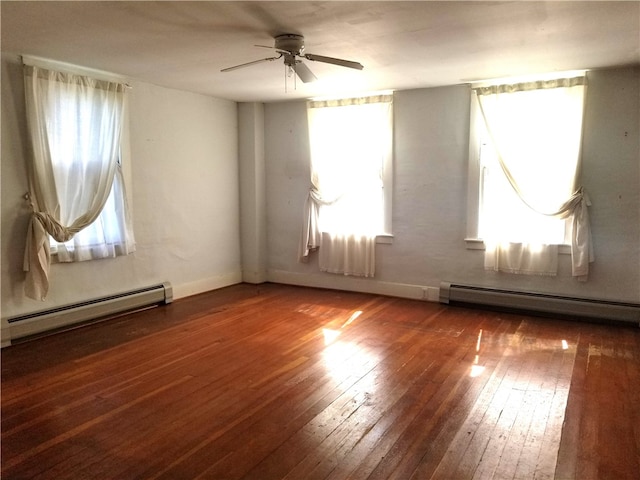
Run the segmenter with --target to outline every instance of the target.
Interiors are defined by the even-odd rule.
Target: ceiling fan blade
[[[305,64],[298,60],[295,65],[295,71],[299,78],[305,83],[309,83],[318,79],[312,72]]]
[[[226,72],[241,68],[268,61],[273,61],[278,59],[282,57],[282,55],[274,57],[270,57],[262,59],[249,62],[234,66],[226,68],[221,70],[221,72]]]
[[[350,68],[361,70],[364,68],[363,65],[358,62],[347,60],[324,56],[312,54],[305,54],[304,57],[305,58],[312,61],[316,61],[333,64]]]

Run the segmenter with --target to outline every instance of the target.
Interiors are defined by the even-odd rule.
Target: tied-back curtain
[[[303,227],[299,249],[299,260],[307,262],[310,252],[321,248],[320,269],[324,271],[373,277],[375,261],[375,237],[383,231],[383,194],[382,183],[383,167],[391,150],[392,114],[392,95],[379,95],[349,99],[308,102],[307,106],[311,162],[311,187],[304,206]]]
[[[43,300],[48,292],[49,282],[48,277],[51,258],[49,234],[58,242],[68,242],[76,234],[96,220],[108,199],[113,187],[119,159],[126,89],[124,84],[98,80],[85,76],[59,72],[25,64],[24,71],[26,108],[31,150],[29,174],[30,191],[28,195],[33,212],[29,227],[24,262],[26,274],[25,293],[28,297]]]
[[[583,189],[579,184],[583,114],[586,83],[584,76],[565,79],[496,86],[475,89],[481,114],[502,171],[518,196],[529,208],[542,215],[571,220],[571,243],[573,275],[585,281],[593,258],[588,212],[589,201]],[[498,227],[487,233],[485,263],[485,268],[516,273],[555,274],[557,270],[557,245],[529,244],[517,238],[509,238],[504,229]],[[506,224],[516,219],[504,218],[499,221]]]
[[[112,188],[104,207],[95,221],[74,235],[72,239],[65,242],[50,242],[51,251],[56,254],[55,261],[62,263],[75,262],[106,258],[114,258],[118,256],[127,255],[135,251],[135,243],[131,217],[125,190],[125,182],[121,164],[119,161],[114,176]]]

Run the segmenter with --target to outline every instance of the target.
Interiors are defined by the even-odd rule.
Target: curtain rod
[[[476,88],[486,86],[491,86],[505,84],[529,83],[539,81],[545,81],[586,75],[589,70],[583,69],[579,70],[561,71],[527,75],[521,75],[509,77],[500,77],[489,79],[470,80],[468,83],[472,88]]]
[[[125,76],[101,70],[60,61],[29,55],[20,55],[20,59],[23,65],[33,66],[46,69],[62,71],[64,73],[68,73],[78,75],[90,76],[100,80],[114,82],[123,84],[127,88],[133,88],[128,82]]]

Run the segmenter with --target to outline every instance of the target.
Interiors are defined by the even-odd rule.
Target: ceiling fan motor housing
[[[304,38],[302,35],[292,34],[284,34],[275,37],[275,48],[278,50],[283,50],[290,53],[294,55],[302,55],[304,50]]]
[[[304,37],[298,34],[282,34],[274,37],[275,43],[275,47],[270,47],[263,45],[255,45],[266,48],[273,48],[277,51],[278,56],[270,57],[257,60],[226,68],[222,70],[223,72],[230,71],[268,61],[273,61],[284,57],[284,65],[288,68],[287,73],[291,75],[295,74],[305,83],[312,82],[318,80],[301,59],[332,64],[340,66],[362,70],[363,66],[358,62],[336,58],[313,54],[305,54]]]

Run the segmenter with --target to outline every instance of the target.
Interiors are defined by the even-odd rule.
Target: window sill
[[[392,234],[378,234],[380,235],[376,235],[376,244],[393,244],[393,238],[394,238]],[[322,233],[323,235],[328,234],[328,232],[323,231]]]
[[[482,239],[472,238],[465,238],[466,249],[471,250],[485,250],[485,244]],[[571,255],[571,246],[568,244],[559,244],[558,247],[558,253],[562,254]]]
[[[483,240],[481,239],[469,238],[465,238],[466,248],[470,250],[485,250],[485,245]]]
[[[393,235],[387,234],[383,234],[381,235],[377,235],[376,238],[376,244],[393,244]]]

